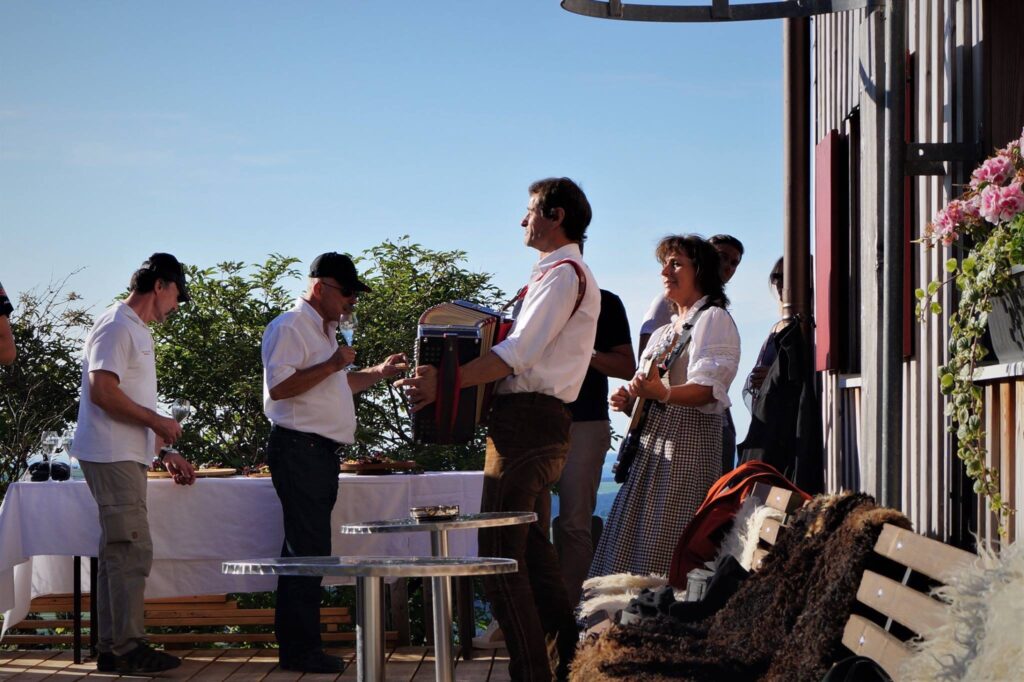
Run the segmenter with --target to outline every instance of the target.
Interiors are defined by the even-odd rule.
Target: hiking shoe
[[[122,674],[155,673],[177,668],[182,663],[179,658],[154,649],[143,641],[139,641],[138,646],[127,653],[116,658],[116,672]]]
[[[340,673],[344,671],[345,665],[344,660],[318,649],[296,658],[279,658],[279,665],[282,669],[295,672],[312,673]]]
[[[109,673],[116,672],[116,655],[111,652],[99,652],[96,659],[96,668],[98,672]]]

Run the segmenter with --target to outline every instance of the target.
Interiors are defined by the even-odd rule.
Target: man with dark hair
[[[408,369],[404,354],[390,355],[383,363],[362,371],[346,371],[357,357],[354,348],[338,343],[337,332],[341,318],[352,314],[360,293],[371,289],[361,281],[350,257],[331,251],[318,256],[311,265],[307,290],[292,309],[275,318],[264,331],[262,346],[265,415],[273,423],[266,450],[273,483],[282,505],[285,535],[282,557],[331,556],[332,537],[338,532],[329,522],[337,498],[340,449],[353,443],[357,424],[353,396],[383,379],[396,376]],[[275,625],[281,667],[290,671],[313,673],[339,673],[345,668],[342,660],[323,651],[320,626],[321,577],[280,576],[278,582]]]
[[[728,283],[736,272],[744,254],[743,244],[735,237],[725,234],[719,234],[713,236],[708,240],[718,252],[720,257],[722,282]],[[722,471],[723,475],[735,469],[736,448],[737,442],[735,425],[732,418],[730,409],[726,409],[723,416],[722,457]]]
[[[0,284],[0,365],[9,365],[13,363],[16,357],[16,346],[8,316],[13,312],[13,307],[4,289],[2,284]]]
[[[720,234],[710,237],[708,241],[714,246],[719,253],[721,261],[721,274],[723,282],[728,283],[733,276],[741,261],[744,254],[744,248],[742,243],[736,238],[730,235],[724,234]]]
[[[512,680],[546,680],[566,678],[578,636],[556,553],[547,535],[550,522],[550,488],[561,476],[569,446],[571,418],[565,404],[576,400],[592,355],[600,304],[600,289],[581,257],[580,247],[591,218],[590,205],[581,189],[569,178],[551,178],[531,184],[527,213],[522,222],[525,245],[538,251],[541,257],[533,267],[527,286],[518,297],[513,325],[507,338],[485,355],[461,367],[461,387],[497,382],[489,416],[482,511],[536,511],[537,523],[480,530],[479,541],[480,555],[515,558],[519,565],[518,573],[484,578],[485,588],[510,653],[510,672]],[[435,401],[437,393],[437,372],[433,367],[419,366],[416,377],[400,381],[416,411]]]
[[[182,435],[178,421],[157,413],[157,384],[153,338],[147,324],[164,322],[179,304],[190,301],[182,266],[172,254],[155,253],[132,275],[128,297],[107,309],[96,321],[84,344],[81,397],[72,453],[79,459],[85,478],[98,507],[101,531],[97,580],[98,671],[126,674],[150,674],[178,667],[181,659],[151,648],[144,639],[144,589],[154,555],[147,514],[147,470],[156,452],[177,484],[190,485],[196,480],[193,467],[177,451],[160,447],[172,443]]]

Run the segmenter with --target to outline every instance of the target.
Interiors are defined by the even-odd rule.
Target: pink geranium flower
[[[983,183],[1001,185],[1013,176],[1015,170],[1012,160],[1007,156],[999,155],[988,159],[978,168],[972,174],[971,187],[976,188]]]
[[[980,215],[986,220],[994,224],[1011,220],[1020,213],[1024,212],[1024,193],[1019,182],[1015,182],[1004,188],[994,185],[989,185],[981,192],[980,205]]]

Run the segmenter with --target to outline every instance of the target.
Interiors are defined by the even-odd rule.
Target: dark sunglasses
[[[357,294],[355,291],[347,287],[343,286],[338,286],[325,281],[321,278],[320,283],[324,285],[337,290],[345,297],[351,297]]]

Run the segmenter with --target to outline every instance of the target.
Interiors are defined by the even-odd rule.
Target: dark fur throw
[[[720,611],[706,620],[687,624],[660,617],[632,625],[616,625],[577,652],[570,679],[579,682],[616,679],[713,681],[734,680],[785,682],[821,680],[834,662],[845,655],[841,643],[842,631],[856,600],[856,593],[864,567],[885,522],[909,529],[912,524],[898,511],[878,507],[870,496],[858,493],[846,493],[834,496],[820,496],[795,514],[758,572],[745,581]]]

